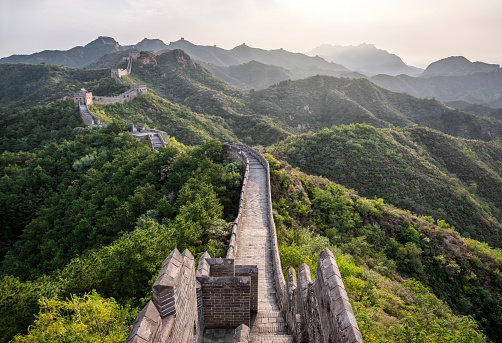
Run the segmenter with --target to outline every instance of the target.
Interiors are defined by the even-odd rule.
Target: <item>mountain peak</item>
[[[98,38],[85,45],[85,47],[97,46],[98,45],[111,45],[118,46],[119,44],[114,38],[106,36],[99,36]]]
[[[308,52],[307,55],[313,56],[317,55],[331,62],[339,63],[351,70],[365,73],[369,75],[376,74],[381,74],[396,75],[400,74],[415,75],[419,74],[422,70],[405,64],[400,57],[385,50],[379,49],[372,44],[363,43],[356,46],[351,45],[347,46],[323,44]]]
[[[451,56],[432,63],[425,70],[422,75],[426,76],[435,75],[467,75],[472,74],[478,72],[490,72],[496,70],[500,67],[498,64],[489,64],[481,62],[472,62],[463,56]]]

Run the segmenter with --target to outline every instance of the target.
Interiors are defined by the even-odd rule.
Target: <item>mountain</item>
[[[294,128],[296,132],[307,132],[337,125],[356,123],[364,123],[378,127],[406,126],[417,125],[432,128],[454,136],[484,140],[494,140],[502,138],[502,121],[487,117],[481,117],[474,114],[451,109],[440,102],[433,99],[420,99],[407,94],[391,92],[365,79],[353,79],[335,78],[327,76],[315,76],[309,78],[291,81],[284,81],[267,89],[254,92],[249,94],[248,107],[253,113],[264,114],[277,119],[284,123],[284,127]]]
[[[496,247],[502,247],[502,146],[496,142],[485,142],[456,138],[431,129],[420,127],[411,127],[399,129],[378,129],[364,125],[353,125],[325,129],[316,133],[293,136],[276,145],[270,150],[277,156],[309,174],[322,175],[343,185],[357,190],[360,195],[370,198],[382,197],[386,202],[421,215],[431,216],[436,220],[445,220],[464,236],[488,243]]]
[[[351,70],[370,75],[380,74],[395,75],[404,74],[412,76],[420,74],[423,70],[422,69],[406,65],[401,58],[384,50],[378,49],[373,44],[361,44],[357,46],[346,46],[323,44],[306,53],[308,56],[319,56],[328,61],[340,64]]]
[[[395,342],[418,341],[430,342],[465,341],[482,342],[486,340],[469,331],[475,329],[466,317],[454,319],[457,315],[474,316],[479,326],[495,343],[502,335],[500,287],[500,269],[502,256],[499,249],[490,249],[487,244],[461,237],[445,221],[404,211],[388,204],[381,198],[371,200],[356,195],[354,191],[325,178],[312,176],[271,155],[266,155],[271,167],[271,188],[282,270],[305,263],[314,271],[316,262],[315,252],[322,247],[328,246],[335,254],[338,266],[365,342]],[[345,127],[341,136],[327,134],[323,131],[324,140],[320,140],[315,146],[304,146],[308,151],[306,158],[324,165],[329,165],[330,149],[347,139],[347,148],[354,148],[363,154],[363,150],[348,144],[356,142],[362,132],[357,132]],[[355,159],[363,156],[349,153],[348,165]],[[467,330],[451,327],[451,320],[458,323]],[[371,146],[371,137],[366,143]],[[340,146],[332,152],[338,153]],[[452,309],[454,315],[447,313]]]
[[[240,89],[246,90],[253,89],[263,89],[285,80],[293,79],[293,74],[286,69],[276,66],[263,64],[254,60],[247,63],[234,66],[222,67],[217,66],[210,63],[198,62],[204,67],[210,71],[213,76],[234,86]]]
[[[28,55],[14,55],[0,59],[0,63],[19,63],[38,64],[43,63],[73,67],[82,67],[91,62],[104,55],[121,50],[121,48],[117,41],[110,37],[101,36],[84,46],[78,46],[66,51],[56,50],[48,50]]]
[[[335,76],[339,76],[351,72],[346,68],[337,64],[328,62],[321,58],[307,56],[303,54],[289,52],[283,49],[267,50],[257,48],[253,48],[243,44],[230,50],[226,50],[215,46],[201,46],[193,44],[183,38],[175,42],[171,42],[167,47],[169,49],[180,49],[186,52],[191,58],[195,60],[213,64],[221,67],[238,65],[254,61],[269,65],[277,66],[289,70],[295,78],[299,78],[319,74],[325,74]]]
[[[270,185],[280,258],[284,269],[307,263],[314,272],[319,251],[327,247],[333,250],[364,341],[428,341],[432,342],[485,341],[483,332],[494,342],[502,335],[501,252],[489,246],[501,246],[501,121],[456,110],[437,101],[389,91],[366,80],[319,76],[284,81],[262,90],[243,92],[216,78],[181,49],[156,52],[141,52],[125,82],[148,84],[148,94],[123,104],[90,106],[108,128],[83,128],[72,100],[58,101],[83,86],[101,96],[121,90],[110,77],[109,69],[77,69],[52,65],[2,64],[0,96],[0,205],[5,215],[0,216],[0,255],[5,254],[0,270],[0,324],[0,342],[7,342],[18,333],[16,340],[44,341],[35,335],[50,326],[34,318],[59,313],[58,335],[74,339],[78,316],[66,304],[79,305],[78,294],[91,294],[100,313],[109,312],[109,301],[120,309],[112,312],[106,332],[123,342],[135,317],[151,296],[151,282],[171,249],[188,247],[197,258],[205,249],[215,258],[224,254],[239,201],[241,179],[238,163],[222,159],[222,144],[210,138],[267,146],[261,150],[270,163]],[[172,136],[158,153],[123,130],[125,122],[140,122],[166,131]],[[268,76],[286,72],[278,67],[250,61],[222,68],[236,79],[260,82],[252,73]],[[92,63],[124,68],[123,50],[99,58]],[[486,142],[454,137],[414,124],[435,128],[456,136],[482,139]],[[142,43],[163,48],[159,41],[147,40]],[[333,127],[345,123],[370,123],[381,128],[361,124]],[[114,316],[119,310],[131,316]],[[251,49],[252,58],[262,54]],[[291,55],[292,63],[301,64]]]
[[[389,90],[396,92],[405,92],[418,97],[427,98],[435,98],[443,102],[454,101],[460,101],[492,107],[502,108],[502,68],[495,64],[488,64],[480,62],[476,62],[472,63],[463,57],[451,57],[430,64],[422,74],[418,77],[413,77],[405,75],[392,76],[386,75],[375,75],[369,79],[376,84]]]
[[[466,58],[462,56],[454,56],[439,60],[430,64],[425,70],[422,74],[422,76],[440,75],[467,75],[474,74],[479,72],[483,72],[487,73],[496,71],[501,67],[497,64],[489,64],[481,62],[471,62]]]
[[[0,106],[7,107],[19,107],[26,109],[38,105],[46,105],[66,97],[72,97],[77,90],[83,87],[99,95],[107,96],[115,93],[119,94],[124,91],[124,86],[119,85],[110,77],[110,69],[96,69],[90,70],[71,68],[54,65],[44,64],[40,65],[5,63],[0,65],[0,78],[2,81],[0,84]]]
[[[498,108],[502,108],[502,68],[491,72],[479,72],[467,75],[437,75],[421,77],[412,77],[404,75],[395,76],[377,75],[370,78],[371,81],[380,86],[395,92],[405,92],[412,95],[423,98],[435,98],[443,102],[454,101],[463,101],[475,104]]]
[[[159,39],[152,39],[144,38],[143,40],[135,45],[134,46],[135,49],[142,51],[159,51],[163,50],[167,48],[166,44],[161,40]]]

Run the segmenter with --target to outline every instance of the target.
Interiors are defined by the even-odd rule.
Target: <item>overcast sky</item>
[[[182,37],[195,44],[214,45],[228,49],[243,43],[253,47],[268,49],[282,48],[295,52],[306,52],[321,44],[344,45],[374,44],[377,48],[384,49],[401,57],[405,63],[422,67],[436,60],[450,56],[462,55],[471,60],[502,64],[502,0],[303,0],[89,0],[83,1],[61,0],[0,0],[0,57],[16,54],[27,54],[48,49],[66,50],[78,45],[84,45],[100,36],[112,36],[122,45],[134,44],[146,37],[162,39],[167,44]]]

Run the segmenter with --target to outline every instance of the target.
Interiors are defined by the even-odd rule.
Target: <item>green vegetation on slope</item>
[[[117,84],[110,76],[110,69],[97,69],[93,70],[79,69],[42,64],[41,65],[19,64],[12,64],[0,64],[0,79],[2,79],[2,83],[0,83],[0,106],[13,108],[18,107],[25,109],[38,105],[46,105],[66,97],[73,97],[73,94],[83,87],[90,91],[95,95],[108,96],[122,93],[129,88]]]
[[[243,101],[244,95],[221,81],[215,78],[206,70],[195,63],[182,50],[175,50],[166,52],[157,56],[151,53],[143,52],[139,59],[134,62],[132,74],[125,78],[128,82],[146,84],[153,93],[182,106],[187,106],[194,112],[201,113],[229,129],[241,140],[249,144],[262,144],[269,145],[289,135],[291,130],[284,128],[281,122],[267,115],[255,115],[248,112]],[[161,127],[161,125],[154,122],[154,126]]]
[[[127,122],[135,123],[139,122],[144,123],[148,127],[159,129],[165,131],[169,135],[175,137],[181,143],[192,145],[196,145],[212,139],[217,139],[221,141],[238,141],[238,139],[233,133],[223,119],[219,117],[194,113],[189,108],[172,103],[153,94],[149,93],[128,103],[111,105],[91,105],[90,110],[101,119],[101,122],[108,123],[112,121]]]
[[[382,199],[370,200],[357,196],[353,192],[326,179],[310,176],[293,169],[286,163],[277,161],[268,154],[271,171],[273,205],[283,271],[306,262],[315,276],[317,253],[327,245],[334,252],[365,342],[479,342],[483,340],[477,329],[477,325],[471,318],[459,316],[452,312],[474,317],[486,333],[494,340],[501,335],[502,304],[501,300],[502,282],[500,271],[502,264],[502,253],[476,241],[462,238],[442,220],[435,226],[431,217],[418,217],[410,213],[385,204]]]
[[[496,142],[484,142],[455,138],[430,129],[415,127],[400,129],[376,129],[372,127],[360,124],[326,129],[313,134],[306,134],[290,138],[271,149],[279,156],[308,173],[324,176],[348,187],[355,188],[363,197],[382,197],[389,203],[422,215],[429,215],[436,219],[443,219],[453,225],[462,235],[486,242],[495,247],[502,247],[502,146]]]
[[[19,108],[9,109],[0,106],[0,137],[2,137],[0,144],[0,153],[7,151],[13,152],[22,151],[31,151],[53,142],[59,142],[64,139],[69,139],[73,137],[75,133],[74,128],[84,126],[74,105],[72,100],[63,101],[45,106],[38,106],[27,110],[23,110]]]
[[[461,137],[484,140],[494,140],[502,138],[502,122],[493,118],[481,117],[472,114],[454,110],[435,100],[421,99],[402,93],[395,93],[382,88],[365,79],[351,79],[335,78],[327,76],[316,76],[301,80],[284,81],[267,89],[251,93],[247,102],[254,113],[266,114],[283,122],[285,126],[294,128],[301,132],[316,130],[337,125],[356,123],[365,123],[376,127],[409,126],[415,124],[436,129],[448,134]]]
[[[1,175],[2,204],[6,210],[2,225],[11,240],[2,267],[3,279],[0,283],[3,296],[0,300],[0,326],[4,328],[0,341],[5,342],[17,333],[26,331],[38,311],[40,298],[66,297],[96,290],[100,296],[115,298],[121,305],[132,304],[136,315],[149,298],[152,284],[166,256],[176,247],[182,251],[187,248],[196,256],[207,250],[214,256],[221,256],[224,252],[237,210],[241,176],[235,161],[222,161],[222,145],[214,140],[192,149],[172,140],[157,153],[142,142],[136,142],[130,134],[121,131],[117,124],[113,124],[104,129],[84,129],[73,140],[51,145],[35,153],[6,153],[2,154]]]

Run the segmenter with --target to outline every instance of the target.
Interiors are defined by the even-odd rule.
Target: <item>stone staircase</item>
[[[273,264],[270,231],[268,220],[268,201],[266,181],[266,171],[262,164],[251,155],[247,154],[250,169],[248,181],[248,193],[243,203],[242,212],[242,220],[239,243],[235,260],[237,264],[248,265],[252,264],[258,266],[258,311],[251,320],[250,335],[250,342],[264,343],[275,342],[293,342],[293,337],[288,332],[286,322],[280,311],[277,303],[273,272]]]
[[[149,137],[150,146],[155,150],[157,150],[161,147],[165,147],[165,143],[163,139],[160,134],[156,133],[154,134],[150,134]]]

